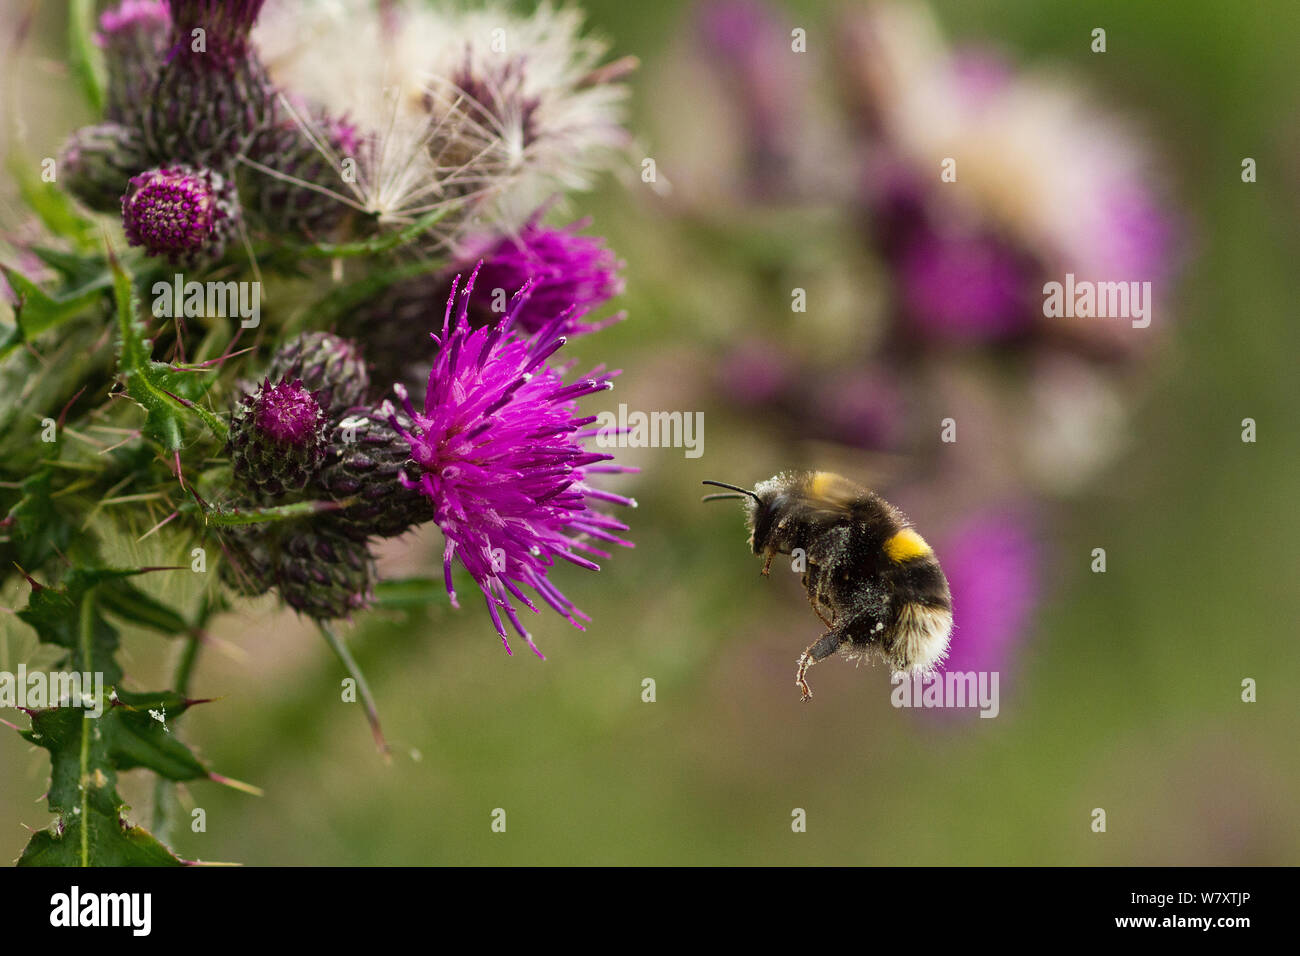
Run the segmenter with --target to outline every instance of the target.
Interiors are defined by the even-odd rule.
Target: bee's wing
[[[832,472],[814,472],[809,477],[805,489],[805,493],[809,506],[817,510],[835,514],[851,513],[855,507],[871,497],[871,493],[867,489],[845,477]]]

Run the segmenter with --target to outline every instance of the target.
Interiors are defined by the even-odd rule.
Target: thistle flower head
[[[227,68],[248,57],[250,32],[266,0],[166,0],[173,25],[173,39],[172,56],[203,58],[210,64]],[[195,50],[192,41],[195,29],[204,30],[203,50]]]
[[[268,377],[254,393],[245,396],[236,407],[232,416],[229,445],[235,477],[266,497],[276,497],[290,491],[302,490],[318,469],[325,455],[326,422],[324,412],[316,398],[300,380],[283,380],[273,385]]]
[[[409,421],[392,416],[389,422],[409,446],[415,473],[401,475],[401,483],[412,492],[428,496],[445,539],[444,567],[447,590],[455,602],[451,578],[453,559],[459,559],[481,589],[497,632],[509,648],[502,613],[536,651],[517,616],[513,600],[537,610],[520,585],[531,587],[560,614],[580,629],[582,614],[547,578],[557,557],[595,571],[599,567],[583,553],[605,557],[588,539],[628,544],[616,535],[627,526],[590,508],[594,499],[630,505],[632,500],[591,488],[586,482],[591,472],[627,470],[602,464],[613,456],[585,450],[582,440],[595,434],[593,417],[579,417],[575,399],[611,387],[612,374],[599,369],[568,386],[547,360],[565,344],[561,315],[527,338],[514,333],[514,317],[528,299],[528,287],[519,291],[501,325],[472,329],[467,316],[475,279],[472,275],[458,299],[454,282],[438,341],[440,348],[429,377],[422,411],[416,411],[403,387],[395,386]]]
[[[362,403],[369,388],[369,376],[360,350],[354,342],[326,332],[308,332],[289,342],[276,351],[267,373],[269,379],[285,382],[298,381],[327,414],[339,412]]]
[[[121,201],[123,225],[129,245],[144,247],[150,255],[167,255],[172,261],[192,260],[202,255],[215,258],[223,251],[228,234],[233,227],[233,191],[221,175],[211,171],[182,165],[152,169],[131,178]]]
[[[172,22],[169,44],[139,112],[139,125],[147,147],[158,161],[191,163],[230,173],[260,131],[272,120],[274,92],[249,33],[261,10],[264,0],[167,0]]]
[[[249,145],[244,161],[254,172],[241,183],[241,198],[246,216],[261,230],[277,236],[294,235],[316,242],[331,238],[353,219],[355,205],[340,200],[336,192],[348,178],[343,175],[343,162],[355,162],[363,147],[359,130],[350,122],[304,103],[292,104],[288,99],[274,101],[273,118]]]
[[[326,519],[283,527],[263,524],[223,527],[218,538],[226,558],[219,564],[222,581],[239,593],[254,597],[275,588],[286,604],[303,614],[321,621],[346,617],[371,603],[375,564],[364,539],[356,539]]]
[[[317,424],[322,414],[321,408],[300,380],[269,386],[269,379],[255,402],[255,426],[263,434],[276,443],[300,447],[315,440]]]
[[[514,312],[514,323],[525,332],[537,332],[557,316],[567,313],[563,334],[593,331],[605,323],[585,324],[577,320],[624,290],[619,272],[622,264],[600,239],[577,233],[586,223],[580,221],[563,228],[545,227],[533,219],[515,236],[468,244],[470,256],[483,262],[478,271],[472,308],[479,313],[501,313],[505,294],[531,281],[530,295]]]
[[[549,195],[557,191],[588,189],[599,171],[628,146],[629,138],[621,124],[626,88],[618,81],[636,66],[632,58],[602,64],[607,48],[604,42],[582,34],[582,15],[576,8],[542,3],[526,18],[497,7],[464,13],[443,24],[430,23],[430,30],[441,28],[443,35],[425,93],[431,114],[444,128],[485,152],[503,183],[491,198],[506,222],[519,223]]]

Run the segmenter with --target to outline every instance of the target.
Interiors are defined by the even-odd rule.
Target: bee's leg
[[[821,621],[829,629],[833,629],[834,625],[832,621],[827,619],[822,609],[823,604],[821,590],[822,592],[820,568],[815,564],[810,566],[803,576],[802,581],[807,593],[810,605]]]
[[[769,576],[770,571],[770,567],[774,559],[776,552],[774,551],[768,551],[766,554],[764,564],[761,573],[764,576]]]
[[[834,628],[833,623],[827,619],[823,612],[815,594],[811,589],[808,594],[810,604],[822,623],[828,628]]]
[[[835,631],[830,631],[807,648],[799,658],[796,679],[796,683],[801,692],[801,701],[807,701],[811,699],[812,693],[805,679],[806,672],[813,664],[826,658],[836,651],[840,645],[842,639],[839,633]]]

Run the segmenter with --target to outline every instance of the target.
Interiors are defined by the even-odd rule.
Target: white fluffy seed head
[[[613,164],[628,141],[621,125],[626,88],[612,81],[620,71],[598,72],[607,47],[601,42],[581,35],[581,13],[543,2],[531,16],[520,16],[495,3],[482,10],[435,10],[424,4],[400,3],[382,8],[366,0],[330,0],[313,6],[309,17],[288,0],[270,0],[254,36],[272,79],[296,102],[303,101],[354,124],[362,134],[353,183],[343,179],[340,200],[389,222],[408,223],[434,209],[472,210],[498,228],[515,229],[554,193],[589,188],[596,174]],[[307,109],[294,111],[308,128]],[[448,219],[463,224],[466,214]]]

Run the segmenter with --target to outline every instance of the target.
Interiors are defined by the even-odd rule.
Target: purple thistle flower
[[[548,325],[557,315],[570,311],[561,331],[567,335],[598,330],[618,318],[598,323],[580,323],[578,319],[623,291],[624,284],[618,273],[622,264],[599,238],[577,234],[589,221],[584,219],[561,229],[540,225],[535,218],[525,225],[517,238],[508,237],[472,244],[463,259],[481,262],[470,307],[479,315],[501,316],[505,297],[532,280],[531,293],[514,311],[514,323],[531,334]]]
[[[152,169],[131,178],[121,201],[123,225],[129,245],[144,247],[150,255],[167,255],[172,262],[183,260],[191,261],[201,256],[215,258],[219,257],[233,228],[233,190],[218,173],[185,166]]]
[[[481,589],[494,625],[510,653],[502,612],[538,656],[542,656],[517,617],[512,598],[537,611],[519,585],[532,587],[554,610],[580,629],[587,618],[547,578],[557,557],[593,571],[600,567],[580,552],[606,558],[588,539],[631,545],[617,536],[627,526],[590,508],[593,499],[635,506],[631,499],[591,488],[586,482],[591,473],[630,471],[622,466],[601,465],[613,456],[585,450],[583,440],[596,434],[596,416],[578,417],[576,398],[612,387],[612,374],[599,368],[569,386],[547,360],[565,344],[563,330],[570,317],[562,311],[529,337],[515,334],[515,320],[529,300],[530,285],[518,290],[501,324],[473,329],[467,317],[478,274],[471,274],[456,305],[458,278],[453,282],[440,335],[434,336],[440,348],[429,375],[423,412],[416,412],[404,387],[394,387],[409,416],[408,429],[394,413],[388,421],[409,445],[419,472],[399,476],[404,487],[427,496],[434,504],[435,518],[445,537],[444,566],[446,586],[454,607],[458,606],[452,582],[452,558],[458,558]]]
[[[255,406],[255,423],[258,430],[277,443],[298,446],[314,440],[322,413],[319,405],[300,380],[296,380],[267,387],[261,392]]]

